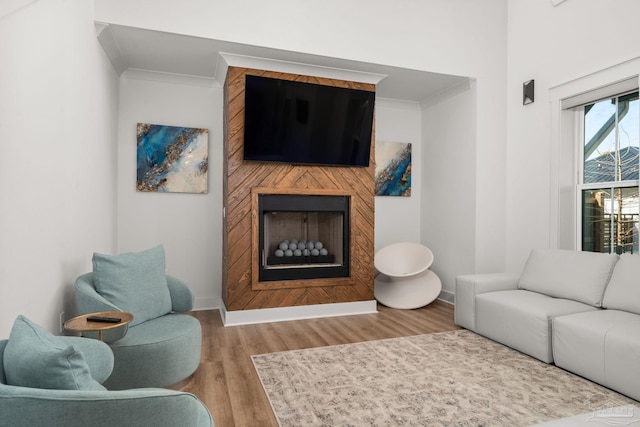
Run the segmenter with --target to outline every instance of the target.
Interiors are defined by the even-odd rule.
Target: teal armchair
[[[4,367],[4,355],[8,340],[0,340],[0,427],[107,427],[120,426],[143,427],[213,427],[214,423],[207,408],[193,394],[163,389],[136,389],[119,391],[97,390],[64,390],[22,387],[7,384],[7,376]],[[92,377],[99,383],[103,382],[111,373],[114,361],[112,352],[105,343],[95,340],[77,337],[56,337],[84,354]]]
[[[200,322],[192,316],[181,313],[193,309],[193,298],[191,290],[182,281],[170,276],[166,276],[170,299],[170,312],[138,323],[131,322],[131,325],[104,332],[104,341],[108,343],[115,357],[113,373],[103,385],[111,390],[119,390],[146,387],[163,387],[174,386],[184,381],[194,373],[200,363],[202,334]],[[96,290],[95,273],[87,273],[80,276],[75,283],[77,309],[79,314],[106,311],[128,311],[110,301]],[[92,337],[91,332],[84,335]]]

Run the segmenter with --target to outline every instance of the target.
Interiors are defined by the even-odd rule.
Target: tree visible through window
[[[638,234],[639,194],[638,189],[640,118],[638,107],[638,91],[584,105],[583,125],[581,182],[579,186],[581,196],[582,228],[582,250],[587,251],[611,253],[638,253]]]

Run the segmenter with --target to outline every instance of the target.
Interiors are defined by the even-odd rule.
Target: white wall
[[[464,102],[475,102],[476,121],[464,119],[442,123],[429,122],[433,129],[391,129],[396,124],[403,125],[406,120],[413,122],[413,114],[399,121],[397,112],[380,110],[378,138],[391,139],[421,135],[422,141],[411,141],[423,148],[427,133],[437,132],[440,144],[456,145],[459,128],[469,127],[475,144],[470,150],[457,152],[463,164],[473,164],[471,200],[475,202],[466,219],[468,227],[451,229],[427,218],[419,209],[419,198],[433,199],[423,188],[417,197],[407,201],[376,201],[377,216],[381,221],[391,216],[396,205],[413,209],[410,221],[392,221],[376,227],[376,247],[392,240],[416,240],[421,236],[435,237],[445,244],[446,254],[454,253],[454,242],[465,241],[472,247],[467,251],[470,258],[461,269],[450,272],[450,276],[468,272],[504,269],[506,238],[505,220],[506,172],[506,62],[507,0],[456,0],[400,1],[376,0],[365,2],[324,1],[321,5],[305,5],[289,0],[266,2],[255,0],[240,2],[225,0],[213,2],[202,0],[187,0],[177,3],[148,0],[95,0],[97,21],[260,46],[435,72],[474,77],[477,81],[474,98],[460,98]],[[428,161],[436,166],[450,159],[447,155],[433,149]],[[442,206],[456,205],[456,194],[440,192]],[[428,165],[415,164],[418,174]],[[413,221],[419,215],[419,225]]]
[[[138,251],[160,244],[164,246],[168,273],[186,282],[194,292],[195,308],[219,307],[221,294],[222,230],[222,170],[223,148],[223,91],[221,87],[203,87],[187,82],[181,84],[122,77],[120,81],[120,129],[118,141],[118,252]],[[209,190],[207,194],[169,193],[148,193],[136,191],[136,123],[146,123],[209,129],[209,171],[208,176]]]
[[[0,158],[0,278],[0,336],[6,336],[16,315],[23,313],[52,330],[57,330],[59,311],[74,311],[72,284],[76,276],[91,269],[91,254],[95,251],[107,253],[144,249],[166,236],[169,272],[181,277],[194,286],[200,305],[214,304],[219,294],[208,273],[220,268],[215,243],[204,243],[203,234],[214,239],[222,228],[198,229],[191,241],[180,227],[167,228],[167,221],[181,219],[180,206],[188,207],[194,221],[220,223],[219,202],[211,166],[211,193],[205,196],[142,194],[134,194],[133,165],[127,133],[134,131],[124,123],[117,132],[118,109],[131,108],[131,115],[119,116],[130,124],[136,121],[186,118],[177,124],[207,121],[214,133],[222,104],[215,104],[220,94],[211,94],[213,116],[205,120],[190,106],[178,112],[165,107],[172,94],[183,107],[187,90],[176,90],[166,85],[148,95],[150,100],[144,107],[129,99],[118,104],[118,81],[95,38],[94,20],[328,56],[473,77],[477,80],[476,96],[477,122],[436,124],[443,143],[455,144],[456,127],[470,125],[475,132],[475,152],[459,154],[475,165],[475,206],[468,218],[469,230],[474,235],[468,267],[479,271],[502,267],[505,257],[504,195],[505,162],[492,153],[505,153],[507,0],[455,0],[346,2],[333,0],[303,7],[291,0],[274,2],[186,0],[179,2],[160,2],[149,0],[95,0],[91,2],[72,0],[29,1],[15,0],[0,7],[0,39],[10,43],[0,43],[0,142],[4,154]],[[381,242],[394,236],[408,237],[417,228],[430,240],[433,233],[451,233],[419,213],[421,223],[406,222],[384,225],[386,234],[376,233]],[[405,136],[404,131],[389,130],[388,139]],[[429,159],[434,164],[447,159],[436,152]],[[421,148],[430,129],[412,130],[422,135]],[[423,187],[419,194],[422,201],[432,198]],[[455,240],[466,237],[467,230],[455,231]],[[202,90],[192,95],[202,107]],[[379,206],[380,218],[393,208]],[[144,83],[135,83],[136,89],[144,93]],[[160,209],[172,214],[160,218]],[[217,148],[211,144],[213,162]],[[441,203],[453,203],[449,195]],[[429,165],[419,165],[422,174]],[[417,203],[414,199],[398,203]]]
[[[74,310],[73,282],[77,276],[91,269],[91,255],[94,250],[112,251],[115,246],[115,140],[117,125],[117,77],[96,39],[93,21],[93,4],[87,1],[49,0],[36,2],[16,1],[3,5],[0,27],[0,208],[0,338],[7,338],[16,315],[22,314],[55,333],[59,332],[59,313],[65,310],[68,318]]]
[[[291,0],[274,2],[185,0],[179,3],[148,0],[95,0],[95,20],[321,55],[473,77],[477,83],[472,92],[464,93],[422,112],[422,127],[408,132],[421,135],[420,148],[420,222],[386,222],[376,230],[376,247],[398,235],[406,240],[417,227],[424,243],[437,247],[435,267],[448,288],[454,275],[476,271],[519,270],[531,247],[553,245],[555,190],[552,163],[550,89],[640,56],[637,0],[568,0],[555,7],[547,0],[450,0],[350,2],[327,0],[319,7],[303,7]],[[0,7],[0,41],[0,69],[0,215],[0,337],[6,336],[16,315],[23,314],[56,331],[59,311],[73,311],[72,282],[78,274],[90,270],[90,253],[135,250],[150,246],[166,235],[169,271],[194,285],[200,305],[214,304],[220,293],[207,274],[220,268],[216,248],[203,241],[201,235],[219,237],[222,225],[215,225],[194,237],[198,250],[193,249],[179,226],[168,230],[167,221],[180,217],[180,206],[188,206],[214,224],[221,222],[212,165],[209,195],[172,195],[171,203],[155,194],[135,194],[128,124],[116,132],[117,108],[131,109],[126,122],[186,118],[210,122],[212,161],[216,161],[214,141],[221,122],[219,93],[204,94],[201,87],[192,95],[202,108],[203,98],[211,98],[213,118],[202,119],[198,110],[173,111],[166,102],[173,94],[182,106],[189,90],[164,85],[147,95],[159,105],[128,99],[118,106],[118,82],[95,38],[92,3],[73,0],[15,1]],[[414,138],[393,128],[414,120],[413,110],[405,118],[397,107],[380,107],[379,139]],[[440,170],[454,154],[436,146],[456,147],[462,137],[467,149],[456,154],[465,167],[464,183]],[[464,227],[452,229],[442,222],[449,218],[430,201],[472,211],[461,219]],[[391,216],[396,204],[416,204],[414,197],[404,201],[375,201],[380,221]],[[536,103],[521,106],[521,83],[532,78],[536,80]],[[465,118],[459,121],[443,120],[453,112]],[[116,246],[116,207],[121,225]],[[145,84],[136,82],[134,91],[145,92]],[[165,218],[158,215],[160,209],[172,213]],[[461,188],[466,191],[464,200],[456,196]]]
[[[222,221],[223,101],[222,89],[175,83],[156,80],[162,76],[131,72],[136,78],[127,77],[126,72],[120,81],[120,129],[118,147],[118,252],[136,251],[160,244],[164,245],[169,273],[187,282],[195,293],[196,308],[218,307],[220,303],[222,270]],[[136,126],[137,122],[208,128],[210,133],[209,148],[209,194],[141,193],[135,191],[136,147]],[[415,162],[412,171],[412,197],[376,197],[376,249],[395,241],[420,241],[421,137],[421,110],[417,103],[378,99],[376,106],[376,137],[377,141],[412,142]]]
[[[623,62],[640,56],[640,27],[638,23],[640,3],[635,0],[619,0],[612,2],[597,0],[568,0],[555,7],[548,1],[509,0],[508,60],[507,195],[507,270],[520,271],[531,249],[535,247],[554,247],[558,245],[557,230],[558,221],[556,208],[558,204],[557,169],[552,168],[560,147],[552,145],[557,129],[552,129],[552,109],[550,93],[553,89],[585,76],[596,75],[592,82],[595,86],[611,83],[598,77],[598,73]],[[522,106],[522,82],[535,78],[535,103]],[[557,168],[565,168],[571,165],[558,164]]]
[[[473,77],[477,81],[473,92],[459,95],[423,112],[421,134],[420,240],[439,247],[435,266],[443,277],[476,271],[519,270],[531,247],[554,245],[552,204],[555,199],[552,170],[550,89],[639,56],[638,0],[568,0],[555,7],[547,0],[450,0],[350,2],[327,0],[319,7],[303,7],[291,0],[275,2],[185,0],[179,3],[148,0],[95,0],[95,20],[321,55]],[[91,2],[71,0],[13,1],[0,7],[0,41],[0,69],[0,236],[0,337],[7,336],[15,315],[24,314],[55,331],[59,311],[73,311],[71,284],[77,275],[90,269],[90,253],[141,249],[158,242],[166,234],[169,271],[192,283],[203,305],[218,297],[216,283],[208,283],[204,272],[191,268],[194,262],[216,270],[220,257],[192,250],[178,227],[167,232],[166,221],[177,218],[181,206],[193,207],[199,215],[212,215],[211,224],[220,222],[212,165],[209,195],[175,195],[171,202],[152,194],[135,194],[133,159],[125,125],[117,135],[118,82],[95,38]],[[149,99],[161,98],[159,105],[136,105],[137,100],[122,101],[121,108],[132,108],[127,121],[188,118],[196,122],[210,121],[212,153],[221,115],[202,120],[199,110],[175,111],[165,106],[169,96],[175,93],[181,106],[188,91],[163,87]],[[432,143],[454,145],[475,139],[474,146],[459,154],[459,161],[467,165],[465,180],[474,187],[462,202],[446,187],[460,188],[461,181],[443,181],[437,169],[453,156],[436,148]],[[436,198],[442,206],[473,207],[463,228],[444,227],[429,203]],[[414,120],[381,107],[378,138],[413,138],[390,127]],[[376,246],[394,236],[408,237],[415,223],[385,223],[384,232],[376,230]],[[521,106],[521,83],[532,78],[536,80],[536,103]],[[454,247],[463,243],[467,251],[461,265],[450,265]],[[396,202],[376,201],[379,219],[389,216]],[[452,111],[467,117],[459,122],[437,119]],[[219,94],[211,94],[213,114],[220,110]],[[154,216],[154,207],[172,213],[167,219]],[[214,226],[203,233],[215,238],[221,229]],[[116,247],[116,206],[121,227]],[[205,96],[201,87],[194,96],[200,104]],[[134,231],[144,216],[150,223]],[[197,236],[199,250],[208,246]],[[144,83],[135,83],[136,90],[144,91]],[[149,207],[139,202],[148,195]]]
[[[470,218],[474,217],[477,203],[476,194],[475,177],[477,173],[476,158],[476,90],[475,83],[465,91],[425,109],[423,113],[424,151],[421,159],[424,170],[423,177],[423,196],[421,206],[421,214],[425,224],[422,228],[421,240],[434,252],[434,262],[431,268],[440,278],[445,293],[450,297],[455,293],[455,275],[475,271],[476,230]]]
[[[376,251],[389,244],[402,241],[419,242],[421,222],[420,213],[420,205],[422,189],[422,164],[421,160],[422,146],[421,123],[421,110],[419,104],[377,98],[376,103],[376,141],[412,143],[412,188],[410,197],[382,196],[375,197],[375,247]]]

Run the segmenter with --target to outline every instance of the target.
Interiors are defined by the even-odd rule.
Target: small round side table
[[[125,326],[133,320],[133,314],[127,312],[111,311],[99,312],[81,315],[68,320],[64,324],[64,328],[71,331],[78,332],[98,332],[98,339],[102,341],[103,339],[103,331],[120,327]],[[121,319],[121,321],[117,323],[99,322],[86,320],[91,316],[115,317]]]

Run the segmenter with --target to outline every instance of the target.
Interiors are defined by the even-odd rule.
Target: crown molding
[[[460,82],[441,91],[436,94],[425,99],[420,102],[421,107],[425,109],[438,104],[444,101],[468,90],[474,85],[475,79],[470,78],[466,78]]]
[[[94,22],[96,35],[103,49],[110,61],[115,71],[120,75],[128,68],[128,65],[125,57],[116,38],[115,37],[109,24],[98,22]]]
[[[121,74],[121,78],[151,81],[202,87],[213,88],[220,88],[222,87],[219,82],[212,78],[171,73],[139,69],[128,68]]]
[[[249,56],[233,54],[224,52],[219,52],[219,58],[216,65],[215,78],[220,82],[224,82],[229,67],[248,68],[302,75],[372,84],[376,85],[388,75],[372,73],[300,63]]]
[[[420,102],[416,101],[409,101],[389,98],[385,98],[376,96],[376,108],[381,107],[394,108],[400,110],[412,111],[413,110],[420,110],[421,108]]]

